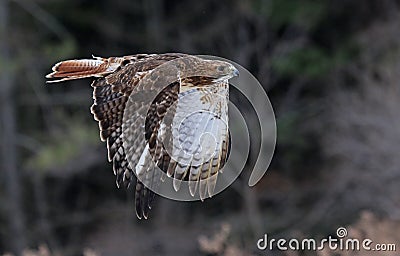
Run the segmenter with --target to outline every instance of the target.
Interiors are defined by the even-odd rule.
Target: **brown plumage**
[[[50,83],[90,77],[97,78],[92,82],[94,103],[91,108],[95,120],[99,123],[101,141],[106,141],[108,150],[108,160],[113,162],[113,168],[116,179],[117,186],[129,186],[134,175],[138,175],[135,191],[135,207],[138,218],[147,218],[155,193],[147,187],[161,180],[157,172],[152,171],[151,165],[137,166],[138,162],[150,160],[163,171],[174,178],[174,189],[179,189],[180,181],[186,178],[192,181],[191,193],[194,194],[199,180],[200,182],[199,192],[202,199],[206,197],[207,190],[211,197],[216,181],[216,175],[226,159],[229,146],[228,134],[223,133],[220,153],[206,163],[199,166],[184,166],[172,159],[162,141],[165,127],[172,129],[175,116],[175,111],[185,109],[184,105],[178,104],[180,95],[186,90],[207,88],[221,77],[227,77],[223,82],[218,80],[218,86],[223,86],[225,93],[227,86],[227,79],[236,74],[231,65],[223,62],[208,62],[204,65],[200,65],[200,73],[210,68],[216,76],[191,76],[179,81],[174,81],[163,89],[152,102],[145,117],[139,115],[140,98],[134,100],[131,107],[127,110],[127,103],[133,91],[144,93],[152,88],[146,88],[146,83],[143,88],[137,87],[141,80],[159,66],[170,61],[188,57],[189,55],[178,53],[170,54],[140,54],[120,57],[100,58],[61,61],[53,66],[53,72],[46,76]],[[139,129],[137,122],[140,118],[145,118],[145,144],[138,135]],[[132,135],[127,138],[123,138],[123,122],[129,122]],[[190,65],[185,67],[185,61],[181,69],[190,69]],[[130,148],[124,148],[124,143],[129,142]],[[171,145],[176,142],[174,138],[169,140]],[[151,155],[146,155],[145,145]],[[206,94],[202,100],[211,98]],[[225,69],[221,70],[221,65],[225,65]],[[202,104],[200,99],[196,104]],[[173,113],[169,118],[167,113]],[[182,168],[186,169],[182,173]]]

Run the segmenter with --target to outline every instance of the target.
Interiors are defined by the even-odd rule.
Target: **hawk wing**
[[[167,54],[165,55],[140,55],[140,58],[130,59],[128,63],[115,72],[108,75],[93,82],[94,91],[93,95],[94,101],[91,110],[99,124],[101,139],[107,141],[108,155],[108,160],[113,162],[113,170],[116,177],[117,186],[125,185],[127,188],[131,182],[134,167],[139,178],[136,183],[135,192],[135,207],[138,218],[147,218],[154,196],[152,186],[157,184],[159,178],[154,171],[153,160],[158,160],[155,162],[161,169],[169,159],[167,157],[163,157],[164,162],[153,158],[147,159],[142,157],[148,153],[155,152],[158,145],[154,143],[154,138],[159,134],[160,122],[163,118],[167,110],[175,101],[179,92],[177,86],[173,84],[166,87],[153,102],[147,112],[148,105],[142,100],[147,97],[136,97],[131,99],[133,102],[127,110],[126,106],[129,98],[135,90],[143,94],[149,93],[149,90],[141,90],[144,88],[136,88],[140,80],[155,68],[164,63],[176,58],[185,56],[181,54]],[[144,173],[140,172],[138,166],[138,161],[142,158],[145,164],[142,169],[146,168]],[[142,135],[143,127],[140,127],[148,116],[148,124],[145,128],[145,139]],[[124,120],[124,114],[130,118]],[[123,124],[129,127],[124,129]],[[164,152],[160,155],[169,155]]]
[[[229,93],[227,80],[204,87],[195,87],[179,94],[176,110],[172,125],[172,139],[173,139],[171,155],[170,168],[167,173],[174,176],[173,184],[176,191],[180,189],[181,182],[184,178],[188,179],[189,190],[192,196],[194,196],[198,187],[201,200],[212,196],[216,184],[218,172],[223,166],[227,157],[229,145],[228,118],[228,99]]]
[[[127,150],[123,144],[123,120],[125,108],[130,95],[135,87],[144,76],[160,65],[171,60],[185,56],[184,54],[164,54],[160,55],[150,54],[140,54],[118,58],[111,57],[107,59],[95,57],[95,60],[74,60],[59,62],[53,68],[53,72],[45,77],[58,79],[49,82],[54,82],[91,77],[100,77],[93,81],[92,86],[94,88],[93,95],[94,102],[91,109],[95,119],[99,123],[100,137],[102,141],[106,141],[108,150],[108,160],[113,163],[113,170],[116,177],[116,182],[118,187],[124,185],[128,187],[132,181],[133,171],[127,157]],[[145,186],[141,180],[138,180],[135,188],[136,194],[135,199],[136,211],[138,218],[147,217],[150,208],[154,193]],[[160,102],[155,102],[150,106],[149,113],[151,126],[146,127],[146,136],[149,140],[151,134],[157,134],[159,126],[157,123],[162,119],[162,115],[155,115],[153,111],[161,111],[154,106],[158,106]],[[177,98],[178,92],[176,86],[167,86],[160,95],[164,95],[172,98],[163,105],[166,110]],[[131,146],[137,145],[137,147],[131,147],[138,151],[144,151],[144,148],[139,146],[140,142],[136,141]],[[146,116],[139,117],[132,113],[132,124],[139,124],[135,118],[145,118]],[[132,126],[134,135],[141,132],[141,127]],[[166,164],[159,160],[161,167]],[[137,106],[140,106],[141,102],[137,101]],[[162,100],[163,96],[158,98]],[[165,156],[163,159],[168,160]]]

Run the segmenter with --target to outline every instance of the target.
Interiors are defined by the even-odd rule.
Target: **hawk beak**
[[[234,66],[232,65],[230,66],[231,74],[232,77],[239,76],[239,72],[237,68]]]
[[[233,75],[234,76],[239,76],[239,72],[234,66]]]

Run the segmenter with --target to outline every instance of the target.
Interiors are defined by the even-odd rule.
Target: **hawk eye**
[[[221,72],[225,70],[225,67],[221,65],[222,66],[218,66],[217,70]]]

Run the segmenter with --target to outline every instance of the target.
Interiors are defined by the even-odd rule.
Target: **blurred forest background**
[[[344,226],[357,235],[379,242],[400,242],[400,2],[391,0],[303,1],[281,0],[218,1],[136,0],[93,1],[83,0],[0,0],[0,255],[99,255],[361,255],[354,252],[302,252],[258,251],[255,242],[266,233],[272,238],[318,238],[334,235],[338,227]],[[106,161],[106,145],[99,140],[98,126],[89,110],[92,103],[92,89],[88,80],[54,85],[45,84],[44,77],[55,62],[70,58],[87,58],[92,54],[105,57],[142,53],[161,53],[165,52],[217,55],[237,62],[252,72],[265,87],[276,113],[278,134],[276,151],[268,173],[254,189],[247,186],[248,170],[228,190],[204,202],[186,203],[157,198],[149,220],[137,220],[134,212],[132,191],[116,188],[111,164]]]

